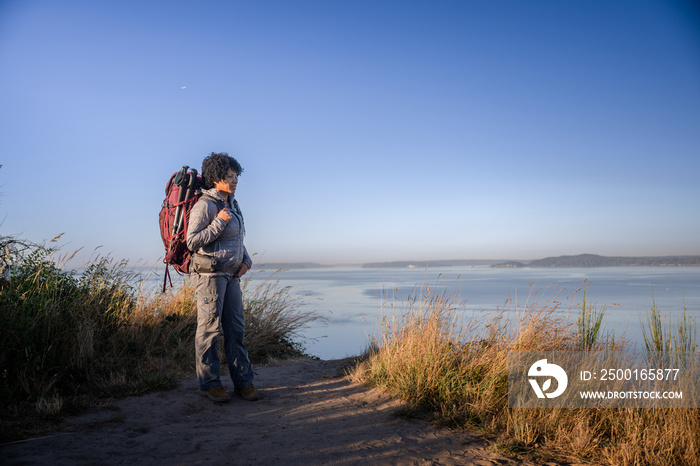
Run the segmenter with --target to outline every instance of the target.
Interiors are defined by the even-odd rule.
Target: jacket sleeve
[[[244,245],[243,254],[243,263],[247,264],[249,269],[252,268],[252,262],[251,258],[248,253]]]
[[[216,209],[209,209],[209,203],[205,200],[200,198],[191,210],[188,223],[186,242],[187,248],[192,252],[196,252],[202,247],[215,241],[221,234],[226,226],[224,220],[216,216]]]

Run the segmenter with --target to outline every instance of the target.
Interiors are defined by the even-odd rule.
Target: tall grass
[[[603,307],[597,309],[589,305],[587,308],[586,297],[587,288],[583,288],[582,301],[577,321],[578,335],[578,348],[586,351],[591,350],[596,348],[600,338],[605,308]]]
[[[315,321],[325,321],[320,315],[312,311],[304,309],[304,296],[293,293],[290,286],[281,286],[277,277],[279,270],[273,273],[261,272],[265,277],[261,279],[253,279],[255,272],[247,275],[242,283],[246,329],[245,334],[245,343],[252,361],[262,361],[272,358],[284,358],[301,354],[305,352],[300,331]]]
[[[64,270],[71,257],[60,255],[54,247],[34,245],[20,250],[8,248],[1,254],[6,273],[0,285],[0,442],[18,438],[66,414],[76,413],[112,398],[174,387],[182,377],[194,375],[194,337],[197,319],[193,284],[187,278],[177,287],[164,294],[155,291],[145,291],[140,277],[128,268],[127,262],[97,256],[80,275]],[[303,347],[299,342],[299,331],[319,317],[315,313],[302,310],[303,302],[271,277],[254,286],[250,280],[244,280],[244,311],[246,315],[247,331],[245,338],[253,362],[260,362],[268,358],[303,354]]]
[[[566,351],[617,346],[613,341],[600,338],[600,314],[591,316],[582,304],[578,322],[574,326],[556,300],[536,301],[510,312],[504,312],[484,323],[456,321],[457,316],[465,313],[460,302],[445,296],[424,296],[410,300],[399,313],[380,315],[382,329],[368,358],[350,373],[354,380],[384,389],[407,402],[402,414],[430,415],[436,423],[450,426],[477,428],[492,434],[496,440],[495,445],[506,453],[522,453],[540,461],[564,457],[572,457],[597,463],[633,465],[640,464],[698,464],[700,456],[700,409],[512,409],[508,407],[508,351]]]
[[[685,306],[679,318],[671,322],[665,327],[663,323],[664,318],[657,306],[652,294],[652,304],[646,315],[646,322],[641,322],[643,338],[647,355],[667,361],[672,360],[681,364],[686,367],[698,350],[697,339],[697,326],[694,320],[687,316]]]
[[[646,326],[642,324],[642,332],[646,350],[650,353],[665,354],[670,350],[671,346],[663,327],[662,316],[656,304],[652,294],[652,305],[648,312]]]

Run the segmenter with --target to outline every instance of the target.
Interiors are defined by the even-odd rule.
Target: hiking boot
[[[256,401],[260,398],[253,385],[249,385],[240,389],[235,389],[234,392],[235,394],[240,396],[243,399],[249,401]]]
[[[200,394],[208,398],[213,401],[218,402],[228,402],[230,399],[230,397],[226,390],[220,385],[206,390],[200,390]]]

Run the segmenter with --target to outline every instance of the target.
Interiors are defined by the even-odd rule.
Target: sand
[[[533,463],[503,456],[493,451],[482,437],[474,433],[435,427],[425,420],[398,418],[392,415],[402,404],[380,391],[350,382],[343,374],[343,366],[347,361],[323,361],[301,358],[264,366],[256,366],[256,387],[262,398],[252,403],[234,396],[230,403],[218,404],[200,396],[196,379],[186,380],[176,389],[117,401],[110,408],[67,419],[60,431],[0,447],[0,454],[3,464],[48,464],[55,465],[100,464],[114,465],[153,464],[181,465],[196,464],[370,464],[508,465]],[[232,393],[231,380],[224,380],[224,386]]]

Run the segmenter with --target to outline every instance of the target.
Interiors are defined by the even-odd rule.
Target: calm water
[[[586,302],[605,308],[604,331],[615,331],[616,337],[624,334],[632,344],[643,345],[640,318],[644,321],[653,299],[661,313],[667,315],[667,322],[680,314],[685,307],[687,315],[700,322],[700,267],[626,267],[571,269],[498,269],[483,267],[452,267],[420,269],[397,268],[365,269],[358,267],[332,267],[313,269],[298,269],[281,272],[276,276],[282,286],[291,286],[294,293],[304,295],[305,309],[315,310],[327,318],[326,326],[314,326],[304,332],[304,343],[309,353],[324,359],[340,358],[361,353],[367,346],[368,336],[375,332],[378,314],[382,311],[391,312],[391,307],[402,309],[410,297],[426,293],[429,286],[431,295],[446,293],[464,302],[458,311],[464,319],[485,321],[488,316],[499,310],[513,313],[528,304],[558,301],[562,313],[575,313],[582,300],[582,288],[587,287]],[[270,275],[260,271],[253,281]]]

